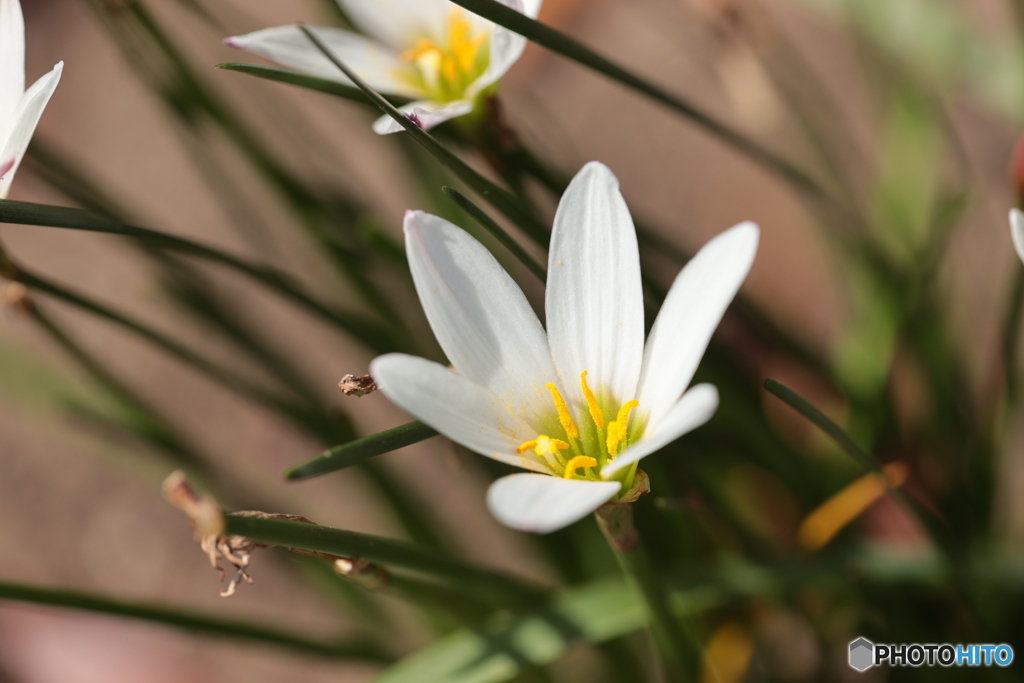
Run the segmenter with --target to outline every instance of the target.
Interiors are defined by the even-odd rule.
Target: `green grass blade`
[[[797,393],[777,380],[768,378],[764,380],[763,385],[765,389],[795,410],[832,438],[840,448],[863,466],[866,470],[878,473],[882,472],[881,466],[875,458],[871,456],[853,441],[846,432],[808,401]]]
[[[151,12],[144,0],[121,4],[94,1],[90,3],[122,49],[127,62],[180,123],[191,132],[202,130],[207,122],[220,129],[277,192],[278,197],[340,274],[350,282],[358,293],[375,312],[390,319],[394,327],[401,327],[401,322],[392,304],[371,276],[372,260],[363,258],[359,250],[353,249],[351,228],[364,210],[363,204],[336,189],[326,194],[318,187],[312,186],[279,160],[264,144],[264,136],[254,133],[216,89],[210,88],[191,65],[186,51],[165,28],[158,14]]]
[[[396,344],[389,329],[361,314],[334,308],[317,300],[298,286],[288,274],[273,267],[251,262],[197,242],[155,230],[128,225],[91,211],[11,200],[0,199],[0,223],[71,229],[125,236],[142,240],[155,247],[184,253],[229,267],[264,285],[345,331],[379,352],[396,349]]]
[[[539,589],[502,574],[477,568],[436,554],[409,543],[323,526],[281,520],[232,515],[226,515],[223,535],[235,535],[270,544],[310,551],[363,559],[390,567],[405,569],[438,577],[451,582],[495,604],[510,608],[524,608],[543,599],[544,593]]]
[[[914,516],[940,549],[948,555],[955,554],[954,541],[946,530],[936,522],[935,514],[908,498],[901,489],[893,487],[885,475],[879,462],[854,442],[846,432],[803,397],[777,380],[768,378],[762,383],[766,389],[810,421],[832,438],[841,449],[862,465],[866,471],[876,473],[892,497],[909,513]]]
[[[249,75],[266,80],[288,84],[319,92],[355,102],[375,106],[374,102],[359,89],[336,81],[309,75],[283,68],[243,63],[224,63],[216,66],[216,68]],[[401,105],[410,101],[410,99],[392,95],[392,99]]]
[[[285,471],[284,478],[291,480],[301,480],[346,468],[363,462],[373,457],[414,444],[437,435],[436,431],[420,422],[416,421],[358,439],[354,441],[328,449],[318,456]]]
[[[46,588],[0,581],[0,599],[75,609],[119,616],[168,625],[207,635],[213,635],[282,647],[331,658],[387,661],[387,656],[370,646],[361,644],[334,644],[306,638],[275,628],[254,624],[247,620],[243,621],[205,615],[193,612],[119,600],[73,590]]]
[[[497,617],[480,629],[458,631],[407,657],[375,679],[375,683],[496,683],[511,680],[527,666],[544,666],[556,660],[573,644],[582,641],[601,643],[639,630],[646,624],[642,598],[623,579],[598,579],[562,592],[545,608],[512,617]],[[701,589],[674,593],[672,603],[677,613],[692,616],[720,605],[725,599],[725,592]]]
[[[533,238],[547,242],[547,228],[513,195],[477,172],[451,152],[430,134],[423,130],[367,84],[344,64],[305,26],[300,26],[310,41],[362,91],[371,101],[408,131],[410,135],[442,164],[447,167],[463,182],[487,200]]]
[[[497,0],[453,0],[453,2],[478,15],[525,37],[531,41],[606,76],[650,97],[697,124],[734,148],[785,178],[797,187],[813,196],[821,198],[828,196],[819,184],[790,162],[781,158],[677,96],[626,70],[572,38],[515,10]]]
[[[546,268],[542,265],[517,243],[514,238],[481,209],[458,191],[448,187],[442,187],[443,191],[447,197],[460,207],[504,246],[522,263],[542,281],[546,282]]]

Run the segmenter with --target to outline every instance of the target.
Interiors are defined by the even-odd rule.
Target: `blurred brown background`
[[[161,500],[158,485],[169,469],[132,456],[132,444],[114,445],[66,417],[64,400],[90,401],[93,389],[71,362],[13,310],[5,310],[0,325],[0,578],[69,586],[287,625],[316,636],[342,631],[351,626],[272,551],[257,555],[252,573],[257,582],[227,600],[180,515]],[[819,231],[788,187],[676,116],[590,72],[533,46],[503,82],[501,94],[512,122],[543,154],[569,173],[591,158],[605,162],[617,173],[633,212],[661,228],[673,242],[691,249],[739,220],[756,220],[763,228],[762,248],[745,290],[780,322],[819,348],[832,348],[848,319],[843,283]],[[774,31],[780,31],[800,49],[850,120],[865,159],[877,153],[879,123],[865,104],[868,88],[852,67],[852,38],[803,2],[783,0],[546,0],[542,18],[798,159],[806,156],[756,55],[772,53]],[[66,63],[63,79],[39,127],[39,138],[63,150],[145,224],[261,257],[269,253],[324,292],[342,285],[321,281],[307,253],[257,244],[236,232],[189,158],[178,125],[133,75],[84,0],[23,0],[28,30],[28,79],[33,80],[60,59]],[[290,511],[333,526],[393,536],[397,528],[353,470],[305,483],[283,484],[280,472],[324,447],[110,326],[58,306],[54,313],[155,404],[187,427],[188,434],[257,493]],[[374,138],[365,111],[320,95],[211,68],[221,61],[260,61],[219,45],[221,36],[322,16],[302,3],[223,1],[214,12],[227,31],[220,35],[175,1],[162,0],[151,7],[192,49],[190,58],[210,85],[231,94],[249,120],[297,172],[365,192],[392,233],[398,235],[402,210],[421,206],[422,197],[402,180],[392,141]],[[374,670],[294,657],[276,649],[189,636],[168,627],[0,602],[0,683],[219,681],[361,681]],[[1011,123],[978,107],[953,108],[975,186],[969,227],[956,236],[956,260],[946,274],[977,383],[984,384],[996,345],[991,315],[1014,270],[1004,216],[1013,199],[1005,177],[1015,133]],[[2,239],[21,261],[234,363],[201,329],[171,318],[135,252],[113,237],[4,225]],[[482,507],[487,480],[477,463],[436,439],[381,458],[418,492],[467,556],[481,563],[548,580],[552,574],[513,533],[498,526]],[[392,426],[406,419],[381,396],[345,399],[334,387],[343,373],[364,371],[369,358],[282,304],[222,275],[250,317],[260,320],[326,395],[352,412],[363,434]],[[25,170],[15,183],[12,198],[59,204],[68,202]],[[250,207],[277,247],[290,244],[279,211],[270,201]],[[979,24],[996,30],[1005,19],[1001,2],[963,1]],[[225,171],[258,197],[260,181],[225,149],[218,151]],[[398,651],[422,641],[423,629],[405,620]],[[763,371],[800,385],[782,366]],[[281,121],[305,121],[300,130],[282,128]],[[300,132],[305,146],[290,142]]]

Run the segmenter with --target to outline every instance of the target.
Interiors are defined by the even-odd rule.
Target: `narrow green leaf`
[[[200,243],[159,231],[128,225],[91,211],[4,199],[0,199],[0,223],[71,229],[125,236],[143,240],[155,247],[188,254],[229,267],[262,284],[349,333],[372,348],[381,351],[396,348],[391,333],[377,322],[357,313],[333,308],[317,300],[300,288],[288,274],[273,267],[254,263]]]
[[[802,415],[823,431],[839,445],[841,449],[862,465],[867,472],[873,472],[880,475],[880,480],[894,499],[908,512],[916,518],[930,535],[932,540],[947,554],[953,553],[952,544],[956,541],[949,536],[948,532],[937,524],[934,513],[925,509],[914,501],[907,497],[901,489],[891,486],[878,461],[858,446],[846,432],[803,397],[777,380],[768,378],[762,383],[766,389]]]
[[[623,580],[615,578],[597,580],[562,592],[548,606],[522,615],[497,617],[479,630],[460,630],[407,657],[375,679],[375,683],[496,683],[513,679],[524,666],[543,666],[556,660],[575,642],[601,643],[637,631],[645,625],[645,612],[642,597]],[[674,613],[693,616],[718,606],[727,598],[725,592],[700,588],[673,594],[672,604]]]
[[[374,647],[366,644],[334,644],[306,638],[275,628],[257,625],[248,620],[243,621],[205,615],[192,612],[119,600],[73,590],[47,588],[4,582],[0,582],[0,599],[69,608],[126,617],[178,627],[194,632],[268,644],[332,658],[387,661],[387,657]]]
[[[763,385],[765,389],[777,397],[806,418],[823,431],[839,445],[841,449],[857,461],[867,470],[881,473],[881,467],[877,460],[862,449],[848,436],[846,432],[808,401],[797,393],[777,380],[768,378],[764,380]]]
[[[476,593],[482,598],[510,609],[522,609],[544,599],[545,594],[542,590],[505,575],[471,566],[458,561],[437,555],[410,543],[323,526],[281,520],[232,515],[226,515],[224,535],[235,535],[270,544],[346,557],[360,558],[390,567],[406,569],[439,577]]]
[[[122,48],[125,59],[143,81],[191,134],[203,135],[208,123],[219,129],[225,136],[276,191],[276,195],[289,210],[324,256],[328,257],[337,271],[346,278],[374,312],[390,321],[390,333],[381,338],[391,350],[401,350],[393,330],[402,326],[392,305],[368,271],[373,261],[364,258],[351,242],[350,228],[362,210],[362,202],[348,196],[337,188],[327,193],[297,175],[265,146],[265,136],[253,132],[216,89],[210,88],[192,66],[187,52],[165,26],[158,13],[152,12],[145,0],[134,0],[129,3],[91,2],[102,22]],[[358,334],[360,328],[352,320],[348,331]]]
[[[535,259],[522,247],[516,242],[514,238],[481,209],[459,192],[449,187],[443,187],[442,189],[446,196],[468,213],[479,225],[485,229],[513,254],[519,261],[529,268],[542,282],[546,282],[546,268]]]
[[[420,422],[416,421],[358,439],[354,441],[328,449],[314,458],[286,470],[283,477],[290,480],[300,480],[346,468],[358,464],[376,456],[414,444],[437,435],[436,431]]]
[[[521,35],[533,42],[606,76],[650,97],[692,121],[744,154],[785,178],[800,189],[817,198],[827,198],[826,194],[819,184],[790,162],[776,155],[677,96],[628,71],[570,37],[525,15],[503,3],[493,0],[451,0],[469,11]]]
[[[410,135],[441,163],[446,166],[461,180],[509,218],[534,239],[546,242],[548,230],[515,196],[477,172],[446,148],[434,137],[422,129],[367,84],[344,64],[305,26],[300,26],[312,43],[356,85],[371,101],[408,131]]]
[[[375,105],[375,103],[358,88],[335,81],[306,74],[283,68],[243,63],[226,63],[215,66],[219,69],[247,74],[261,79],[293,85],[338,97],[362,104]],[[401,105],[410,102],[409,98],[391,95],[392,99]]]

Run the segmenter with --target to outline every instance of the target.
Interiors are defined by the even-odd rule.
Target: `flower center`
[[[440,44],[429,38],[419,38],[413,47],[401,54],[401,60],[415,64],[418,73],[412,78],[431,100],[445,102],[463,99],[466,90],[486,69],[490,61],[489,49],[484,49],[490,35],[490,30],[475,27],[460,8],[453,8],[449,18],[446,44]]]
[[[516,452],[523,453],[530,450],[542,457],[555,475],[570,479],[581,479],[600,480],[600,470],[603,465],[612,460],[636,438],[639,434],[630,435],[629,427],[631,411],[638,406],[637,400],[630,400],[619,407],[613,420],[606,421],[600,402],[588,384],[586,370],[580,376],[581,389],[586,403],[589,422],[584,421],[582,433],[557,387],[551,383],[545,385],[552,397],[560,426],[564,433],[565,441],[542,433],[520,445]]]

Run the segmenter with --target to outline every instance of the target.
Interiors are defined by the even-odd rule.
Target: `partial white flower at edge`
[[[51,71],[43,76],[25,91],[25,33],[23,16],[19,0],[0,0],[0,199],[8,196],[11,184],[28,147],[38,122],[58,83],[63,69],[63,62],[58,63]]]
[[[677,276],[645,344],[643,295],[635,229],[615,177],[607,167],[594,161],[579,171],[559,203],[552,231],[546,293],[547,332],[518,286],[483,245],[446,220],[419,211],[405,214],[406,248],[416,289],[432,329],[454,370],[434,362],[401,353],[377,357],[369,368],[380,389],[398,406],[457,443],[486,456],[530,471],[497,479],[486,496],[490,510],[505,525],[542,534],[565,527],[630,491],[639,460],[705,423],[718,407],[716,388],[704,383],[687,390],[714,330],[748,273],[758,248],[759,230],[753,223],[742,223],[710,240]]]
[[[1024,262],[1024,213],[1013,207],[1009,213],[1011,229],[1011,236],[1014,247],[1020,259]]]
[[[407,97],[414,100],[400,108],[425,131],[447,120],[470,113],[523,53],[527,42],[525,38],[481,18],[446,0],[336,0],[362,34],[341,29],[318,27],[311,29],[332,53],[372,87],[383,93]],[[261,55],[289,68],[311,75],[351,85],[349,81],[296,25],[271,28],[225,39],[225,44]],[[537,17],[542,0],[498,0],[531,17]],[[373,128],[379,134],[390,134],[404,129],[386,114],[375,122]]]

